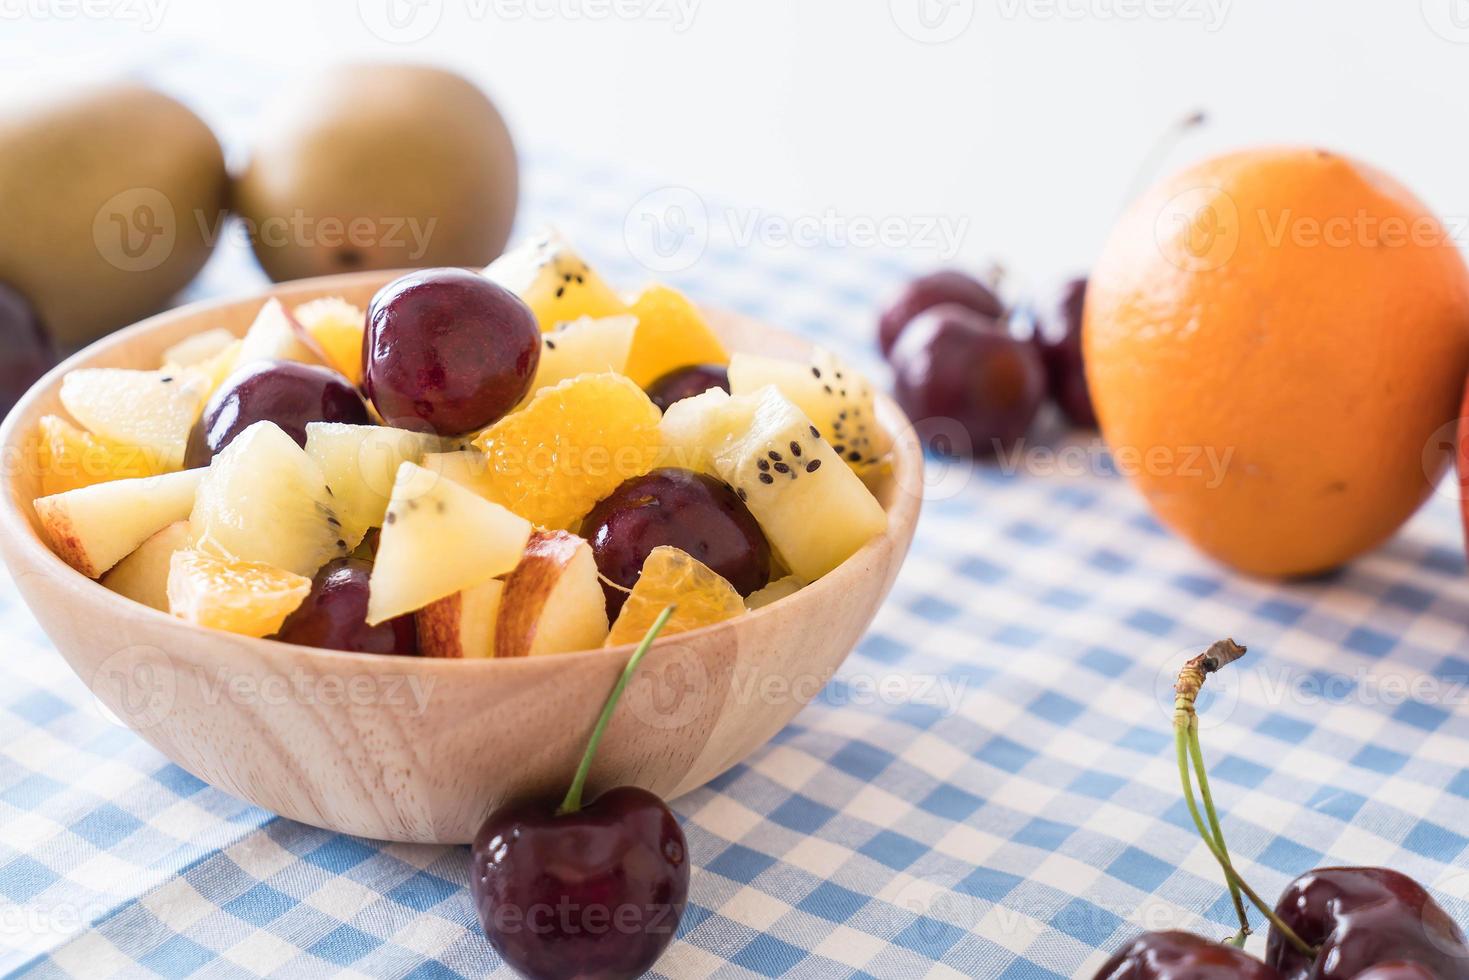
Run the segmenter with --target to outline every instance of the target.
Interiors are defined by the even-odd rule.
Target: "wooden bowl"
[[[330,652],[202,629],[134,603],[75,572],[54,555],[38,532],[31,502],[38,492],[31,436],[41,415],[62,412],[58,393],[63,372],[81,367],[155,368],[165,348],[191,334],[220,325],[241,334],[269,294],[290,304],[337,294],[362,307],[393,273],[372,272],[294,282],[239,300],[197,304],[158,315],[86,348],[38,382],[0,428],[6,470],[0,510],[0,548],[24,599],[66,660],[104,705],[170,759],[205,781],[273,812],[334,831],[393,841],[468,843],[490,810],[511,796],[564,793],[601,706],[632,651],[629,646],[546,657],[497,660],[440,660]],[[663,639],[649,653],[621,703],[595,762],[592,791],[633,782],[670,799],[703,785],[768,741],[821,689],[862,635],[886,595],[909,546],[920,507],[922,455],[910,425],[896,406],[882,398],[878,417],[898,438],[891,475],[878,494],[889,514],[888,530],[827,576],[787,598],[728,622]],[[710,320],[732,349],[800,356],[807,344],[748,318],[710,311]]]

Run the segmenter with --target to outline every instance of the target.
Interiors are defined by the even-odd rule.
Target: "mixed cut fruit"
[[[65,376],[59,396],[69,418],[46,416],[35,434],[40,491],[35,511],[55,551],[77,570],[129,598],[203,626],[330,649],[451,657],[536,656],[637,641],[666,606],[677,606],[666,633],[712,624],[784,597],[835,568],[886,528],[886,515],[868,484],[883,473],[891,440],[877,420],[870,383],[827,350],[793,361],[727,351],[696,306],[676,290],[657,284],[624,299],[558,236],[547,234],[498,259],[484,271],[440,269],[412,272],[384,286],[364,311],[337,297],[289,307],[271,298],[241,338],[222,328],[196,334],[168,350],[157,369],[82,368]]]

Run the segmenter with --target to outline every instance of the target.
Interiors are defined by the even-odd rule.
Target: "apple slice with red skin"
[[[492,579],[483,583],[431,603],[415,614],[421,655],[426,657],[449,658],[491,658],[495,656],[495,630],[505,585],[501,579]]]
[[[522,657],[590,649],[601,646],[609,631],[604,596],[590,544],[578,536],[562,530],[534,531],[518,566],[507,577],[496,626],[495,649],[497,657]]]

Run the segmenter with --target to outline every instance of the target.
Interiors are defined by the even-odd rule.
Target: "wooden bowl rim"
[[[591,657],[628,655],[636,644],[594,648],[549,656],[508,658],[434,658],[330,650],[226,633],[188,623],[117,594],[65,564],[41,537],[26,512],[32,503],[19,492],[20,472],[7,473],[0,501],[0,532],[11,539],[12,576],[16,578],[27,572],[42,574],[64,586],[75,601],[101,615],[152,616],[179,633],[181,639],[200,636],[250,645],[262,656],[367,668],[388,666],[453,671],[476,670],[544,670],[559,664],[573,664]],[[59,386],[66,373],[122,349],[151,332],[232,305],[279,297],[286,301],[298,293],[320,293],[382,285],[410,270],[377,270],[295,280],[226,297],[198,301],[164,311],[115,332],[71,355],[41,378],[18,401],[0,427],[0,458],[9,463],[25,457],[39,402]],[[833,570],[789,596],[730,620],[659,639],[655,649],[717,631],[733,629],[776,608],[786,613],[798,602],[818,602],[863,568],[865,555],[889,544],[901,548],[918,520],[922,495],[903,488],[921,486],[924,453],[908,419],[891,398],[877,394],[877,415],[894,438],[890,479],[893,483],[887,529]],[[740,313],[708,308],[721,317],[743,321],[810,347],[810,341]],[[207,319],[199,325],[199,333],[209,328]]]

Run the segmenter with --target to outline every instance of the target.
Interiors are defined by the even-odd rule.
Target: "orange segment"
[[[591,507],[627,479],[647,473],[654,465],[662,441],[659,431],[660,413],[639,387],[621,374],[584,374],[541,391],[523,409],[505,417],[478,436],[473,444],[487,455],[489,496],[533,523],[552,529],[572,529]]]
[[[171,614],[194,624],[254,637],[264,637],[277,632],[288,615],[298,607],[310,591],[311,579],[263,563],[225,560],[193,550],[180,550],[172,556],[168,577],[167,594]]]
[[[303,304],[293,311],[294,317],[327,354],[330,364],[357,385],[362,379],[363,340],[365,329],[365,312],[339,297],[326,297]]]
[[[729,355],[695,305],[681,293],[667,286],[654,284],[645,288],[633,301],[631,309],[638,321],[625,373],[643,387],[675,368],[696,364],[728,364]]]
[[[113,442],[88,433],[55,416],[47,415],[38,422],[37,460],[41,479],[41,496],[48,496],[114,480],[162,475],[170,469],[145,448]]]
[[[662,632],[663,636],[695,629],[733,618],[746,611],[744,601],[728,581],[682,550],[669,546],[661,546],[652,550],[643,564],[639,579],[623,606],[605,644],[611,646],[640,641],[665,607],[675,605],[676,609]]]

